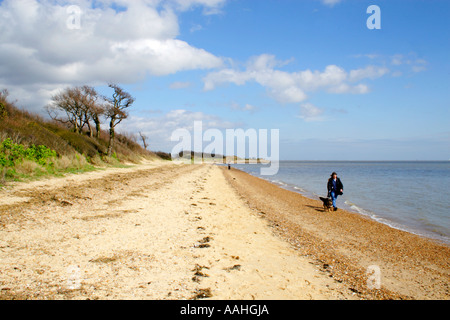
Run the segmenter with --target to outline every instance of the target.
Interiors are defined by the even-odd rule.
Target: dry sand
[[[370,237],[362,240],[355,222],[352,242],[346,237],[334,239],[342,230],[340,225],[348,222],[345,214],[321,213],[317,203],[253,177],[235,170],[228,171],[213,165],[177,165],[165,162],[153,162],[125,169],[111,169],[35,182],[18,184],[0,191],[0,299],[192,299],[199,298],[222,299],[347,299],[374,298],[448,298],[448,248],[423,240],[439,257],[424,256],[413,271],[402,269],[399,276],[394,267],[384,260],[384,249],[372,259],[372,247],[353,248],[371,241]],[[367,278],[359,273],[368,263],[381,265],[382,277],[382,290],[364,290]],[[410,274],[418,276],[410,280]]]

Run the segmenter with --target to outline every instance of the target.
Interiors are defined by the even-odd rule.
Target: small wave
[[[375,213],[368,210],[364,209],[353,203],[347,200],[343,203],[352,211],[368,217],[376,221],[384,224],[396,229],[401,229],[399,230],[407,231],[402,228],[398,225],[392,221],[380,217],[376,214]]]
[[[374,213],[364,209],[351,202],[347,200],[343,203],[345,203],[351,211],[367,216],[373,220],[388,226],[392,228],[421,236],[423,236],[450,243],[450,238],[443,233],[441,233],[436,230],[430,230],[433,232],[431,233],[426,230],[419,230],[413,227],[408,227],[400,223],[395,222],[386,218],[383,218]]]
[[[355,211],[361,214],[372,216],[374,215],[367,211],[353,203],[347,200],[344,203],[353,211]]]
[[[271,180],[272,183],[277,184],[283,186],[287,186],[287,184],[279,180]]]

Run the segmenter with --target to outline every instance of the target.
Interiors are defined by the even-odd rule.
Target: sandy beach
[[[149,162],[129,168],[114,168],[83,174],[26,183],[17,183],[0,190],[0,299],[219,299],[255,300],[270,299],[297,300],[301,299],[449,299],[450,247],[381,224],[350,212],[324,212],[319,201],[309,199],[237,170],[213,165],[179,165],[168,162]],[[369,271],[371,266],[379,267],[381,288],[373,288]]]

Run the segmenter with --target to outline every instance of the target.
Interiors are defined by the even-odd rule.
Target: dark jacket
[[[338,177],[336,180],[336,189],[338,190],[334,190],[333,185],[333,180],[334,179],[330,178],[327,185],[328,193],[330,195],[332,191],[335,191],[336,196],[337,195],[341,195],[344,193],[340,191],[342,189],[343,191],[344,187],[340,179]]]

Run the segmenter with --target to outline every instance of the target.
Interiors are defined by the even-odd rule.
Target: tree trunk
[[[112,155],[112,151],[114,142],[115,134],[115,129],[113,123],[113,121],[111,121],[110,128],[110,135],[108,148],[107,152],[107,156],[111,157],[110,156]]]
[[[100,137],[100,132],[101,128],[100,125],[100,121],[98,117],[94,118],[94,120],[96,128],[96,138],[99,139]]]
[[[140,132],[139,133],[139,134],[143,143],[145,151],[146,149],[147,151],[147,148],[148,146],[146,141],[147,137],[143,134]]]
[[[93,138],[94,137],[94,133],[90,123],[88,120],[86,123],[88,127],[89,133],[89,137]]]

